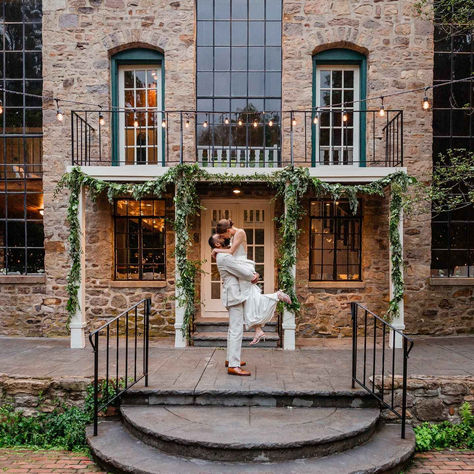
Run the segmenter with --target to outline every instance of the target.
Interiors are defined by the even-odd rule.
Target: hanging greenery
[[[249,176],[237,176],[226,173],[210,173],[196,164],[180,164],[167,170],[162,176],[142,183],[117,183],[94,178],[82,172],[77,166],[62,177],[56,188],[55,195],[65,188],[70,191],[67,216],[70,232],[68,240],[71,265],[68,277],[67,291],[69,296],[67,307],[70,318],[79,310],[78,294],[81,268],[80,229],[78,213],[81,186],[88,190],[90,198],[94,200],[104,192],[111,203],[115,197],[129,195],[137,200],[147,197],[162,197],[168,185],[175,184],[175,216],[174,227],[176,238],[175,254],[177,267],[176,298],[184,312],[182,333],[189,338],[190,323],[195,315],[195,279],[201,264],[187,257],[190,246],[189,221],[200,210],[199,197],[196,190],[196,182],[204,181],[214,184],[229,184],[240,185],[250,182],[260,182],[276,188],[276,195],[282,198],[286,211],[279,219],[280,228],[279,265],[279,286],[292,298],[292,303],[286,306],[288,310],[297,312],[300,306],[295,290],[295,271],[297,248],[297,239],[300,231],[298,222],[305,213],[300,199],[311,188],[317,197],[329,197],[335,200],[343,197],[348,199],[353,213],[357,211],[359,194],[384,196],[388,186],[391,192],[389,235],[390,240],[393,293],[387,314],[387,319],[397,316],[404,293],[402,244],[399,237],[398,230],[408,186],[415,183],[416,179],[401,171],[364,185],[347,185],[325,182],[310,176],[308,167],[289,167],[270,174],[256,173]]]

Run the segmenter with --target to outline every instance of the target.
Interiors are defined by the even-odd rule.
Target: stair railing
[[[94,352],[93,412],[93,434],[97,437],[98,427],[98,417],[99,413],[118,400],[124,393],[141,380],[145,379],[145,386],[148,386],[149,338],[149,323],[151,308],[151,298],[141,300],[89,334],[89,340]],[[101,396],[99,400],[99,354],[105,355],[105,368],[101,363],[101,369],[106,373],[101,386]],[[100,336],[105,337],[105,345],[103,349],[99,347]],[[124,348],[121,349],[121,341],[124,337]],[[142,348],[138,347],[141,342]]]
[[[377,399],[382,406],[390,411],[401,420],[401,438],[405,439],[406,427],[407,399],[407,376],[409,355],[414,343],[410,338],[359,303],[351,302],[351,312],[353,328],[352,335],[352,389],[356,383]],[[395,381],[395,374],[400,363],[400,356],[402,368],[402,395],[401,399],[395,397],[396,386]],[[358,333],[360,323],[363,336],[362,365],[359,364],[358,343]],[[388,396],[384,395],[387,390],[385,383],[385,374],[387,364],[389,368],[389,377],[391,377]],[[376,376],[377,364],[381,370],[380,391],[376,386]],[[363,310],[363,317],[359,319],[358,309]],[[372,348],[368,347],[368,340],[372,339]],[[396,349],[401,346],[401,353]],[[387,351],[387,339],[389,347]]]

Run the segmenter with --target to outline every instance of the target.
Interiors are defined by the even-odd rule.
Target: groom
[[[241,368],[246,363],[241,361],[241,349],[243,333],[243,303],[248,299],[251,287],[251,285],[257,283],[259,278],[258,274],[251,271],[246,263],[235,258],[230,254],[222,253],[218,253],[216,257],[216,261],[222,282],[222,287],[221,300],[223,304],[227,309],[229,313],[229,325],[227,341],[227,353],[228,373],[232,375],[243,376],[251,376],[250,372]],[[209,239],[209,244],[212,249],[229,247],[229,239],[224,238],[218,234],[214,234]]]

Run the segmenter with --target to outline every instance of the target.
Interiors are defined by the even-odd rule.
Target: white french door
[[[162,122],[165,116],[161,111],[162,100],[161,95],[161,65],[142,65],[130,66],[124,65],[119,68],[119,129],[119,148],[120,163],[129,165],[144,164],[161,164],[161,146],[163,133]]]
[[[201,278],[201,317],[228,318],[228,312],[220,301],[221,295],[221,282],[216,263],[211,260],[211,250],[207,239],[214,233],[217,222],[221,219],[232,219],[236,227],[243,228],[247,235],[247,252],[248,258],[256,262],[256,271],[261,275],[259,284],[265,293],[274,293],[274,247],[273,224],[273,205],[267,200],[240,199],[242,200],[202,200],[204,209],[201,214],[201,258],[205,261],[203,265],[203,272]]]

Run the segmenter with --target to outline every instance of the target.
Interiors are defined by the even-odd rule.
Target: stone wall
[[[12,405],[17,409],[23,411],[24,414],[28,416],[34,415],[38,412],[51,412],[55,409],[64,406],[72,406],[83,407],[87,394],[87,387],[92,383],[92,378],[88,377],[28,377],[3,374],[0,374],[0,406],[5,405]]]
[[[474,411],[474,376],[418,376],[412,375],[407,378],[407,419],[416,425],[426,421],[433,422],[448,420],[455,423],[460,421],[459,408],[463,403],[469,402]],[[396,410],[401,413],[402,387],[402,376],[396,376],[394,382],[395,394],[394,401]],[[385,393],[386,398],[390,396],[390,390],[392,386],[391,377],[385,377],[385,384],[386,389]],[[385,418],[392,420],[396,419],[395,415],[388,410],[384,410],[383,414]],[[381,390],[381,378],[379,375],[376,379],[376,387]]]

